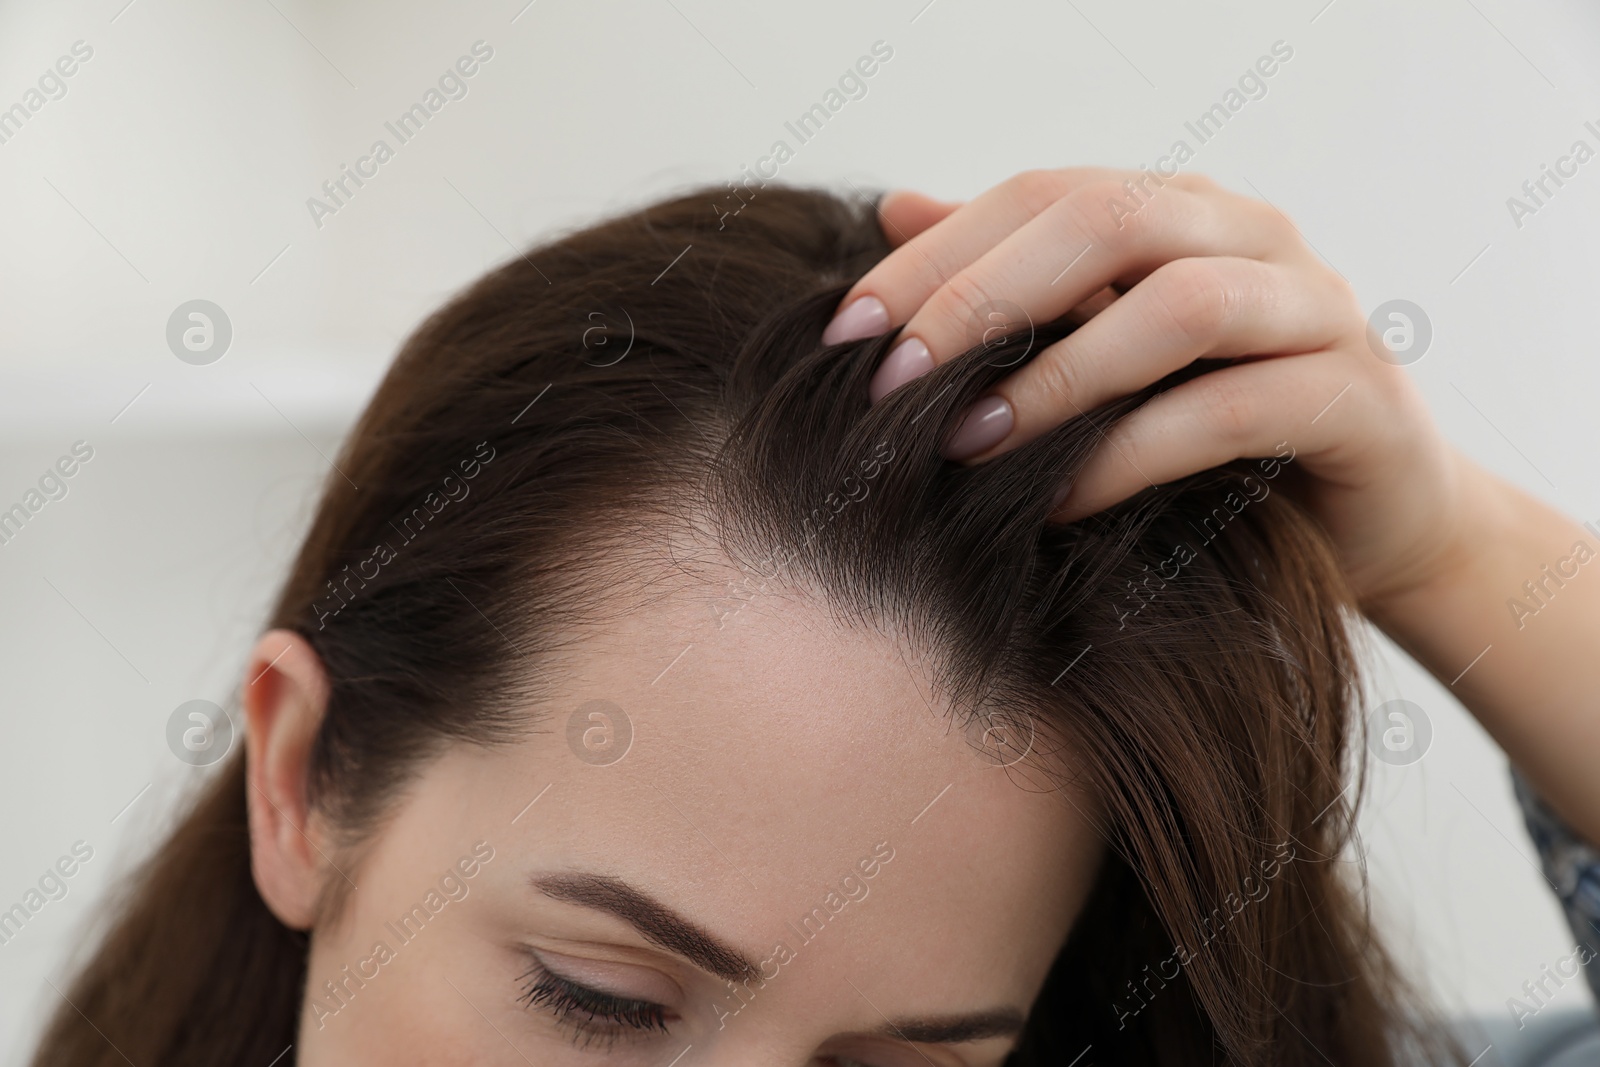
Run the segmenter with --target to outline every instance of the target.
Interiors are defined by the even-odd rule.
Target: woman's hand
[[[1149,400],[1109,432],[1055,513],[1062,520],[1081,518],[1140,491],[1238,458],[1293,454],[1304,475],[1304,500],[1333,537],[1361,603],[1370,605],[1430,581],[1460,561],[1475,514],[1495,506],[1493,489],[1478,469],[1443,440],[1405,370],[1379,357],[1354,292],[1305,242],[1291,222],[1270,205],[1228,192],[1208,179],[1184,174],[1160,180],[1146,172],[1073,168],[1020,173],[962,206],[894,193],[880,204],[885,232],[899,247],[853,286],[823,338],[831,344],[900,327],[899,340],[872,380],[872,400],[980,342],[986,329],[1002,331],[1071,314],[1088,320],[1067,338],[1044,349],[975,403],[944,449],[951,459],[980,463],[1203,357],[1253,357],[1197,377]]]
[[[1382,358],[1349,285],[1308,247],[1290,222],[1269,205],[1226,192],[1207,179],[1180,174],[1159,184],[1142,172],[1070,169],[1022,173],[962,206],[896,193],[881,205],[885,232],[898,247],[853,287],[823,339],[832,343],[900,327],[900,340],[874,376],[872,400],[983,340],[983,332],[1073,315],[1085,322],[1067,338],[1045,349],[975,403],[946,446],[947,456],[980,463],[1121,395],[1132,393],[1200,357],[1251,357],[1205,373],[1152,398],[1110,430],[1055,514],[1068,521],[1095,512],[1139,491],[1237,458],[1270,456],[1286,442],[1303,474],[1303,499],[1331,534],[1364,611],[1459,697],[1553,807],[1588,840],[1600,842],[1600,715],[1594,711],[1600,686],[1600,578],[1568,573],[1596,554],[1600,536],[1468,460],[1442,439],[1405,371]],[[1541,583],[1538,603],[1512,606],[1533,583]]]

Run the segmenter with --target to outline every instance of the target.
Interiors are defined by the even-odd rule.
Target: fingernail
[[[1001,441],[1010,433],[1014,422],[1011,406],[1003,397],[991,395],[977,401],[968,409],[964,418],[943,449],[944,457],[953,460],[962,460],[985,451]]]
[[[889,325],[889,316],[886,307],[881,300],[874,296],[862,296],[851,302],[834,317],[826,327],[822,336],[823,343],[829,345],[838,344],[887,332]]]
[[[869,385],[869,398],[873,404],[891,391],[933,369],[934,365],[931,355],[925,344],[916,338],[908,338],[897,345],[884,360],[875,373]]]

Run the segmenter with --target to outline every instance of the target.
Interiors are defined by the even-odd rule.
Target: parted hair
[[[511,740],[539,716],[538,660],[575,640],[589,601],[653,527],[692,522],[753,578],[811,591],[849,618],[903,637],[936,666],[940,686],[973,735],[1038,787],[1086,790],[1107,852],[1100,876],[1032,1011],[1015,1064],[1099,1064],[1370,1067],[1459,1054],[1431,1044],[1373,930],[1351,862],[1360,693],[1351,595],[1326,535],[1293,497],[1291,454],[1235,463],[1155,488],[1075,524],[1052,523],[1052,503],[1116,420],[1202,363],[978,466],[956,465],[938,452],[967,405],[1073,325],[1047,322],[987,340],[871,405],[866,387],[893,336],[824,346],[821,332],[842,294],[890,249],[868,202],[773,183],[727,218],[716,189],[694,191],[562,236],[509,259],[430,315],[409,338],[346,442],[268,624],[300,632],[320,656],[331,689],[311,759],[310,802],[351,843],[370,833],[403,784],[443,745]],[[273,917],[252,880],[242,753],[234,753],[134,877],[74,979],[35,1056],[37,1066],[265,1064],[296,1039],[308,940]],[[353,588],[347,576],[466,459],[483,452],[468,495],[430,513],[426,527]]]

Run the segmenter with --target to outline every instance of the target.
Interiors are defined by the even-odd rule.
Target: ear
[[[305,638],[291,631],[275,629],[262,636],[253,650],[244,680],[242,701],[246,719],[247,792],[253,875],[259,892],[275,916],[290,928],[306,930],[314,924],[317,903],[332,864],[324,855],[321,829],[313,825],[306,795],[310,753],[325,712],[330,687],[320,659]]]

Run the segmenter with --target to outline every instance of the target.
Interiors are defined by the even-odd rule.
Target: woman
[[[1132,216],[1104,210],[1130,174],[1079,169],[1021,174],[962,207],[899,194],[882,206],[773,186],[678,198],[558,240],[497,269],[433,315],[408,342],[349,440],[241,689],[248,741],[142,873],[39,1048],[38,1064],[615,1063],[901,1065],[1465,1062],[1406,1000],[1348,876],[1359,685],[1349,615],[1363,610],[1458,691],[1556,813],[1582,837],[1600,838],[1599,728],[1578,699],[1599,668],[1578,653],[1600,626],[1600,592],[1569,582],[1537,643],[1506,635],[1501,600],[1587,532],[1467,461],[1439,437],[1404,373],[1373,353],[1355,298],[1273,210],[1186,175],[1163,182]]]

